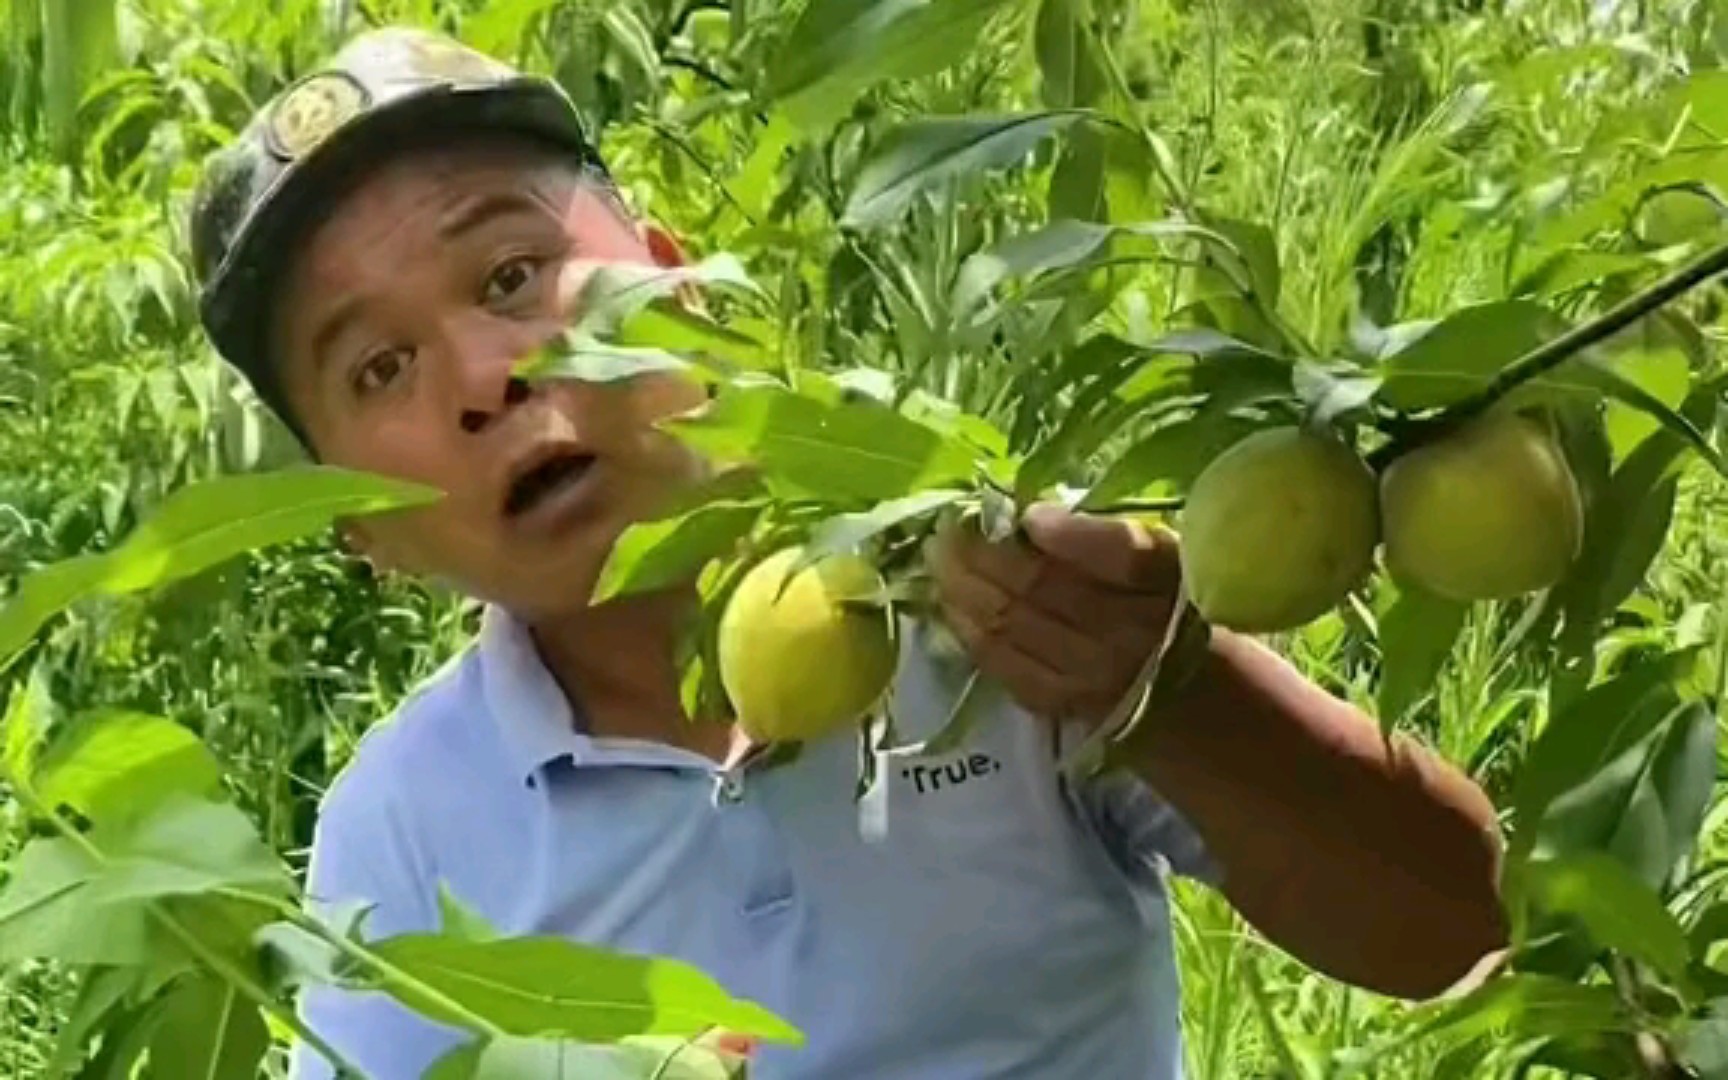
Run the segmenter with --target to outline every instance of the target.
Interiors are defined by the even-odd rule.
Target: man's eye
[[[383,389],[396,379],[407,366],[412,357],[411,350],[404,348],[396,348],[374,354],[365,359],[356,371],[354,381],[356,390],[363,395]]]
[[[510,301],[532,282],[538,268],[538,261],[527,257],[519,257],[503,262],[492,271],[485,284],[483,300],[489,305],[496,305]]]

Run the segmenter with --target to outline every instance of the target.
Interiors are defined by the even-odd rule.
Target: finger
[[[1173,590],[1180,575],[1179,538],[1168,528],[1151,528],[1135,522],[1074,513],[1054,503],[1038,503],[1029,508],[1024,518],[1025,533],[1039,551],[1098,580],[1122,588],[1144,591]]]
[[[1163,591],[1130,590],[1102,582],[1083,571],[1011,541],[994,544],[984,540],[957,537],[934,567],[938,584],[965,572],[992,583],[1002,596],[996,601],[1004,611],[1010,601],[1033,606],[1047,617],[1092,637],[1147,630],[1157,631],[1171,610],[1174,588]],[[994,629],[997,623],[986,619],[987,626]]]
[[[939,594],[950,604],[965,611],[971,622],[985,633],[1005,636],[1019,649],[1042,660],[1053,669],[1073,675],[1103,673],[1117,662],[1108,641],[1099,640],[1097,629],[1084,629],[1043,608],[1040,597],[1015,598],[994,582],[959,565],[939,580]]]
[[[1023,707],[1035,714],[1054,717],[1066,716],[1077,693],[1069,680],[1034,656],[1028,654],[1003,635],[989,634],[976,624],[965,610],[953,604],[943,603],[941,609],[944,621],[965,647],[969,656],[982,672],[1002,684]]]
[[[938,571],[962,565],[971,567],[1012,595],[1024,595],[1037,587],[1048,561],[1021,542],[1011,539],[998,542],[990,541],[974,524],[947,524],[938,531],[932,550],[934,566]]]

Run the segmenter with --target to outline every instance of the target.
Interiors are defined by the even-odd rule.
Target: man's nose
[[[445,339],[453,375],[454,402],[459,424],[463,431],[474,434],[485,430],[510,410],[533,396],[533,384],[513,373],[516,364],[544,343],[529,327],[505,325],[497,322],[471,322],[464,326],[452,326]]]

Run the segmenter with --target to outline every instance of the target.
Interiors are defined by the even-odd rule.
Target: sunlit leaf
[[[901,216],[918,194],[950,178],[1006,167],[1026,158],[1039,143],[1084,118],[1080,112],[1046,112],[1011,115],[978,115],[920,118],[903,123],[889,130],[860,169],[841,221],[849,227],[866,228],[889,224]]]
[[[98,593],[122,594],[161,586],[197,573],[238,554],[308,536],[341,519],[421,505],[441,496],[431,489],[392,479],[325,466],[303,466],[270,473],[220,477],[192,484],[173,493],[118,547],[104,555],[87,555],[51,565],[26,577],[0,612],[0,668],[6,664],[48,620],[85,596]]]
[[[1612,360],[1613,371],[1650,394],[1653,399],[1672,409],[1678,409],[1685,400],[1691,385],[1690,366],[1685,352],[1677,347],[1659,347],[1639,350]],[[1617,459],[1622,459],[1645,438],[1657,430],[1660,422],[1644,411],[1615,400],[1608,405],[1606,419],[1608,436]]]
[[[674,517],[637,522],[628,527],[611,549],[595,590],[593,603],[602,603],[626,593],[664,588],[684,580],[692,580],[705,562],[729,553],[762,516],[766,503],[754,500],[707,503]]]
[[[444,1055],[426,1075],[425,1080],[653,1080],[743,1080],[746,1068],[743,1060],[685,1040],[634,1038],[604,1046],[506,1036],[467,1044]]]
[[[51,807],[69,806],[89,820],[102,823],[151,811],[165,799],[178,794],[209,795],[220,789],[221,767],[205,745],[187,728],[164,718],[132,713],[102,711],[82,719],[74,731],[51,750],[35,780],[38,796]]]
[[[824,521],[814,530],[806,546],[805,557],[788,573],[795,573],[801,565],[831,554],[854,550],[886,531],[953,505],[968,494],[962,489],[935,489],[880,503],[867,511],[839,514]]]
[[[53,711],[53,704],[46,679],[40,669],[36,669],[16,686],[4,713],[0,716],[0,776],[11,778],[11,782],[18,783],[31,777],[35,769],[37,756]]]
[[[384,990],[435,1020],[479,1031],[468,1016],[479,1017],[509,1035],[608,1041],[639,1034],[674,1035],[696,1034],[715,1026],[771,1040],[802,1042],[798,1031],[755,1003],[733,997],[707,975],[683,962],[587,946],[564,938],[518,937],[479,942],[433,935],[406,935],[378,941],[371,947],[381,960],[417,982],[401,981],[388,970],[365,972],[363,982]],[[437,993],[427,997],[420,985]],[[452,1002],[470,1015],[450,1008]]]
[[[772,490],[779,487],[821,499],[880,501],[969,480],[977,454],[966,445],[893,410],[871,402],[849,401],[829,405],[778,386],[732,386],[700,413],[667,421],[661,426],[718,463],[752,463]]]
[[[954,41],[975,41],[1003,0],[813,0],[804,7],[792,29],[769,62],[767,90],[779,110],[800,127],[809,130],[825,127],[852,107],[861,92],[880,80],[910,78],[939,71],[959,61],[965,52],[954,47]]]
[[[1262,426],[1254,422],[1215,411],[1204,411],[1192,417],[1163,425],[1135,444],[1116,460],[1080,502],[1081,510],[1098,509],[1126,498],[1152,493],[1183,494],[1202,470],[1221,453]]]
[[[1382,365],[1381,400],[1398,409],[1412,411],[1454,404],[1483,389],[1501,370],[1556,333],[1560,321],[1544,306],[1525,300],[1514,300],[1467,307],[1447,317],[1410,345],[1388,357]]]
[[[236,987],[214,976],[201,974],[181,979],[170,989],[166,1006],[149,1044],[152,1074],[189,1080],[253,1080],[258,1075],[260,1063],[271,1041],[257,1006],[244,998]]]
[[[1222,234],[1189,223],[1177,221],[1120,225],[1060,218],[1032,232],[1016,234],[968,258],[957,275],[950,306],[960,315],[970,310],[1000,282],[1011,277],[1028,276],[1086,265],[1104,253],[1111,240],[1119,236],[1153,239],[1180,238],[1198,239],[1221,245],[1229,242]]]
[[[633,316],[653,303],[693,289],[720,288],[760,297],[762,292],[735,254],[720,253],[694,264],[670,267],[637,262],[609,262],[597,265],[584,281],[575,301],[577,316],[571,329],[599,338],[609,337]]]

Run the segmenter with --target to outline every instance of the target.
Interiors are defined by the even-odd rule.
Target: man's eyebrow
[[[322,371],[327,362],[327,354],[331,347],[358,319],[362,305],[362,299],[358,296],[350,295],[339,302],[325,315],[311,339],[310,348],[315,371]]]
[[[521,213],[532,213],[544,216],[547,212],[546,207],[536,200],[515,192],[496,192],[465,200],[439,222],[438,230],[441,240],[452,240],[498,217]]]

